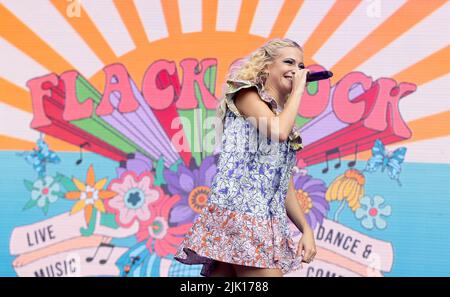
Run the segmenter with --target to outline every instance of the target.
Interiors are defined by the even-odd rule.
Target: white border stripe
[[[389,77],[412,65],[435,52],[447,46],[450,42],[450,36],[448,28],[450,28],[450,2],[447,2],[444,6],[413,27],[407,32],[368,60],[357,69],[375,78],[385,76]]]
[[[265,0],[267,1],[259,1],[256,10],[250,30],[250,34],[257,35],[264,37],[268,37],[272,30],[274,24],[281,10],[283,5],[283,1]]]
[[[179,10],[181,22],[182,32],[183,33],[202,32],[202,0],[178,0]]]
[[[304,45],[308,39],[334,4],[336,2],[332,0],[309,1],[307,0],[302,5],[299,11],[293,21],[285,36],[285,37],[293,40],[297,42],[301,45]]]
[[[390,0],[389,3],[383,2],[369,2],[365,1],[360,4],[313,57],[319,64],[324,65],[329,68],[333,66],[343,57],[349,52],[396,11],[407,1],[403,0]],[[370,8],[374,5],[379,5],[379,16],[376,12],[375,15]]]
[[[103,64],[91,49],[85,43],[74,29],[69,25],[52,4],[45,0],[22,1],[12,0],[4,0],[2,4],[15,15],[44,41],[70,63],[81,73],[85,76],[89,78],[103,67]]]
[[[160,0],[134,0],[135,5],[147,36],[147,38],[150,42],[165,38],[167,38],[169,34],[168,33],[167,25],[161,4]]]
[[[26,55],[19,49],[15,47],[4,39],[0,37],[0,52],[2,53],[0,56],[0,76],[5,79],[14,84],[28,90],[26,83],[29,79],[47,74],[51,72],[33,59]]]
[[[449,110],[450,104],[450,96],[448,92],[450,84],[450,74],[447,74],[424,85],[418,86],[415,92],[403,98],[399,102],[399,109],[404,120],[406,121],[410,121]],[[445,124],[450,125],[450,122]]]
[[[112,1],[82,0],[82,4],[90,18],[95,24],[99,31],[107,41],[116,55],[120,56],[134,49],[135,45],[128,32],[115,6]]]
[[[32,114],[29,113],[4,103],[0,102],[0,134],[28,141],[35,142],[39,137],[39,132],[30,128],[30,124],[32,119]]]
[[[407,149],[404,162],[436,163],[445,164],[450,164],[450,137],[446,136],[432,139],[427,139],[415,142],[402,144],[388,145],[387,146],[388,151],[393,151],[399,147],[406,147]]]
[[[216,31],[228,31],[232,32],[236,31],[241,8],[242,2],[241,0],[219,0],[218,3],[217,21],[216,26]]]

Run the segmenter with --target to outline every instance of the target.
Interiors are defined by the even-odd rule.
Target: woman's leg
[[[215,262],[216,262],[214,267],[212,271],[209,276],[212,277],[236,277],[236,274],[233,268],[233,264],[219,261],[216,260]]]
[[[273,268],[263,268],[247,266],[237,265],[235,263],[234,267],[236,274],[237,277],[283,277],[283,275],[281,269]]]

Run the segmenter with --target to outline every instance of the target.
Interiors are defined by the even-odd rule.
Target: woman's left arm
[[[302,234],[298,247],[297,255],[303,255],[303,261],[307,263],[312,261],[316,254],[316,249],[313,230],[312,229],[307,222],[303,211],[299,203],[296,198],[294,185],[292,176],[291,175],[289,183],[287,196],[285,202],[286,209],[288,217],[292,221]]]
[[[299,231],[303,233],[305,229],[311,229],[309,225],[306,220],[304,213],[296,197],[294,185],[292,175],[289,182],[287,196],[285,202],[288,217],[292,221]]]

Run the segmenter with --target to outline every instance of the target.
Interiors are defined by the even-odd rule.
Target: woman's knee
[[[281,269],[271,268],[266,268],[254,267],[238,265],[233,265],[237,277],[283,277],[283,275]]]
[[[209,276],[212,277],[232,277],[236,276],[235,271],[232,264],[230,263],[223,262],[219,261],[215,261],[215,263]]]

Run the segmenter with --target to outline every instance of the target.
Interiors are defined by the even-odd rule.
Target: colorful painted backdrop
[[[450,236],[446,233],[450,226],[450,91],[449,2],[444,0],[306,0],[302,1],[212,0],[28,0],[2,0],[0,4],[0,122],[1,205],[0,212],[0,276],[199,276],[201,265],[188,266],[172,260],[177,247],[206,203],[220,151],[214,145],[213,117],[229,65],[274,37],[288,37],[304,46],[306,64],[311,71],[330,70],[335,74],[330,80],[309,84],[299,109],[296,124],[300,127],[305,148],[299,152],[294,180],[297,198],[315,232],[318,253],[314,262],[286,276],[441,276],[450,274]],[[291,223],[292,236],[297,242],[301,235]]]

